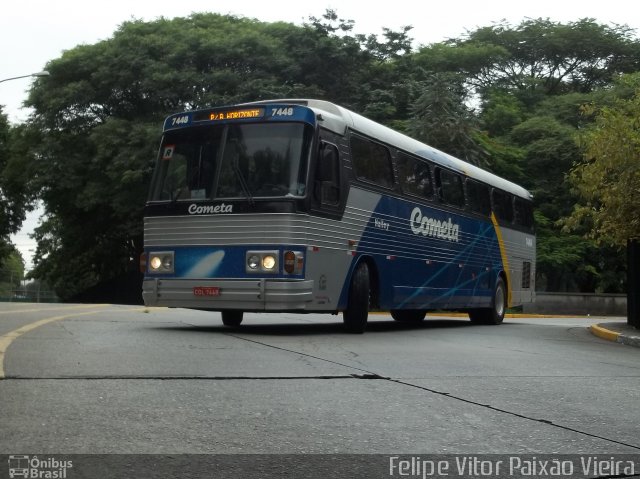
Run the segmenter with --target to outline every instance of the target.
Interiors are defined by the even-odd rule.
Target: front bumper
[[[145,305],[152,306],[177,307],[218,310],[232,309],[246,311],[294,311],[307,310],[312,306],[314,280],[294,280],[258,279],[228,280],[211,280],[159,278],[145,278],[143,282],[143,297]],[[219,288],[219,294],[215,296],[203,296],[194,294],[195,288]]]

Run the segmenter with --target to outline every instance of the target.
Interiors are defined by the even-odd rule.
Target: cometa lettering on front
[[[210,214],[233,213],[233,205],[229,204],[229,205],[223,203],[216,205],[203,205],[191,204],[188,209],[188,213],[191,215],[206,215]]]
[[[419,207],[415,207],[411,213],[410,220],[411,229],[414,234],[420,234],[427,236],[448,240],[454,242],[459,242],[459,225],[452,223],[451,217],[446,221],[442,221],[432,218],[423,215],[421,210]]]

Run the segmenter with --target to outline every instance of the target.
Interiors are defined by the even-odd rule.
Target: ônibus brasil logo
[[[38,456],[18,455],[12,455],[8,456],[9,476],[11,479],[20,477],[25,478],[52,479],[67,479],[67,469],[73,469],[73,461],[67,460],[59,460],[53,457],[39,458]]]
[[[419,207],[415,207],[412,212],[410,218],[411,231],[415,234],[423,234],[421,235],[444,239],[455,242],[459,242],[459,225],[452,223],[451,218],[446,221],[442,221],[432,218],[423,215],[421,210]]]

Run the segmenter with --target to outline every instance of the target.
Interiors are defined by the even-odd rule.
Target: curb
[[[594,325],[596,324],[590,326],[591,333],[603,339],[611,341],[618,342],[618,340],[621,335],[620,333],[609,330],[598,325]]]
[[[631,346],[640,347],[640,336],[628,336],[619,332],[613,331],[606,328],[600,325],[593,324],[589,328],[591,333],[603,339]]]
[[[511,313],[505,313],[505,319],[546,319],[569,318],[591,318],[589,315],[561,315],[539,314]],[[465,318],[469,319],[468,313],[461,313],[444,311],[442,312],[431,312],[427,313],[427,318],[435,316],[440,317]],[[389,315],[390,311],[369,311],[369,314],[374,315]]]

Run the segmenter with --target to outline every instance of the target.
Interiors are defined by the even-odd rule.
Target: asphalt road
[[[421,325],[408,326],[394,322],[388,315],[374,315],[365,335],[344,334],[339,316],[276,314],[247,314],[240,329],[223,328],[218,313],[108,305],[52,305],[0,304],[0,454],[180,454],[184,453],[319,454],[348,453],[361,454],[422,453],[437,454],[524,453],[575,454],[640,453],[640,349],[593,337],[586,328],[603,318],[508,318],[502,326],[477,326],[462,318],[429,318]]]

